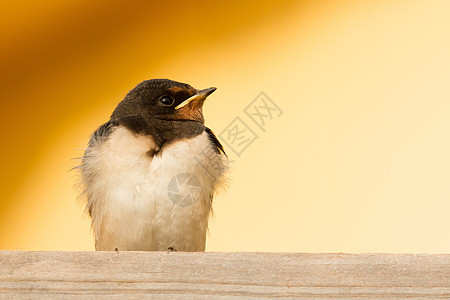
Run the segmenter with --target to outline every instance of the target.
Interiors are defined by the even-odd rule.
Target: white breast
[[[116,127],[105,141],[93,142],[86,153],[82,167],[83,181],[88,202],[87,206],[92,218],[92,226],[95,236],[97,250],[164,250],[172,247],[179,251],[204,251],[208,219],[211,207],[212,196],[216,188],[223,184],[223,175],[226,168],[226,157],[215,152],[211,145],[205,132],[193,138],[180,140],[164,146],[162,150],[152,157],[149,153],[158,149],[151,137],[134,134],[124,127]]]

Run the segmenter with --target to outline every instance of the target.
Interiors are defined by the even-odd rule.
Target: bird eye
[[[159,99],[159,103],[163,106],[170,106],[174,104],[174,99],[172,97],[168,96],[163,96]]]

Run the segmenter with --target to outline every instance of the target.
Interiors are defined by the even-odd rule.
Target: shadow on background
[[[200,48],[207,44],[220,42],[248,27],[280,17],[292,6],[293,1],[261,1],[257,3],[237,1],[218,2],[204,1],[171,1],[169,6],[159,1],[99,1],[84,2],[69,1],[49,3],[10,3],[3,13],[9,17],[3,19],[0,41],[0,80],[2,99],[0,122],[4,144],[1,157],[4,170],[1,180],[3,196],[0,200],[0,217],[11,196],[17,189],[26,175],[33,166],[37,157],[47,150],[47,144],[62,127],[74,120],[74,116],[100,106],[118,94],[122,87],[126,89],[143,80],[148,72],[178,54]],[[215,61],[200,61],[193,68],[213,69]]]

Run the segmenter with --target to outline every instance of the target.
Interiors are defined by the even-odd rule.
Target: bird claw
[[[177,251],[174,247],[170,247],[167,249],[167,253],[173,252],[177,252]]]

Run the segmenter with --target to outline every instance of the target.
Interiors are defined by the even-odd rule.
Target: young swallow
[[[165,79],[155,79],[142,82],[132,89],[118,105],[112,114],[109,121],[100,126],[92,135],[80,166],[81,172],[82,195],[85,200],[85,209],[91,218],[91,226],[94,233],[96,250],[117,250],[164,251],[170,249],[180,251],[204,251],[209,217],[213,198],[217,190],[224,186],[227,167],[227,157],[221,144],[211,130],[205,126],[202,108],[205,100],[216,88],[198,90],[187,84]]]

